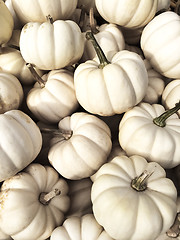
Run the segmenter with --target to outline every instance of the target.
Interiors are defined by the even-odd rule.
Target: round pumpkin
[[[131,157],[123,156],[118,156],[109,162],[105,164],[98,170],[96,178],[92,186],[91,196],[93,208],[93,213],[97,221],[111,237],[117,240],[155,240],[161,233],[165,233],[173,223],[176,215],[176,209],[177,191],[172,181],[168,177],[167,179],[165,171],[158,163],[152,162],[148,163],[146,159],[138,155],[132,155]]]
[[[76,112],[69,116],[64,118],[58,123],[59,133],[60,131],[59,139],[56,143],[51,145],[48,156],[51,165],[63,176],[68,179],[75,180],[84,178],[89,177],[96,172],[103,163],[105,163],[110,152],[112,147],[111,134],[110,130],[107,124],[95,116],[85,112]],[[56,135],[58,138],[58,129]]]
[[[98,11],[101,16],[108,22],[118,24],[118,25],[130,28],[137,28],[145,26],[155,15],[158,5],[158,0],[134,0],[133,2],[130,0],[111,0],[113,1],[105,0],[95,0],[95,3]]]
[[[0,143],[1,148],[0,155],[0,181],[3,181],[15,175],[15,174],[23,169],[33,161],[39,153],[42,145],[42,136],[40,131],[36,124],[28,115],[23,112],[19,110],[11,110],[4,113],[5,114],[0,114],[0,130],[1,134]]]
[[[141,39],[141,47],[143,51],[145,56],[150,62],[150,63],[155,70],[164,76],[170,78],[180,78],[180,51],[179,47],[180,41],[180,34],[179,30],[180,26],[180,16],[172,11],[167,11],[158,15],[146,25],[142,32]]]
[[[13,18],[10,11],[6,5],[5,4],[3,0],[0,0],[0,21],[1,25],[0,32],[0,46],[5,43],[8,42],[11,37],[14,26],[14,23]]]
[[[58,239],[68,240],[113,240],[105,231],[102,226],[99,225],[93,215],[94,214],[86,214],[81,217],[77,217],[75,216],[67,218],[64,222],[62,226],[55,228],[51,235],[50,240],[60,240]]]
[[[29,22],[43,22],[46,20],[46,16],[49,15],[55,20],[62,19],[60,20],[68,19],[73,13],[77,6],[77,1],[79,0],[50,0],[52,1],[46,0],[11,0],[13,8],[17,16],[20,20],[23,25]]]
[[[128,156],[135,154],[140,155],[144,157],[149,161],[154,161],[159,163],[162,167],[167,168],[172,168],[180,164],[180,151],[179,147],[180,141],[180,120],[175,112],[177,112],[180,106],[180,103],[171,110],[168,110],[171,112],[166,112],[164,107],[160,104],[151,104],[142,102],[137,106],[136,106],[125,113],[122,118],[119,125],[119,142],[121,146]]]
[[[70,203],[68,195],[68,186],[65,180],[56,172],[54,168],[36,163],[32,163],[23,171],[4,181],[1,187],[0,198],[0,224],[3,231],[15,240],[21,240],[19,239],[27,240],[31,239],[38,240],[43,240],[48,238],[51,234],[55,227],[59,226],[64,220],[64,214],[69,207]]]
[[[58,69],[75,64],[81,57],[83,53],[84,47],[84,39],[81,31],[78,25],[74,21],[70,20],[57,20],[51,23],[51,18],[44,23],[36,22],[27,22],[22,29],[20,37],[20,50],[23,57],[26,62],[32,64],[38,68],[42,70],[51,70]]]

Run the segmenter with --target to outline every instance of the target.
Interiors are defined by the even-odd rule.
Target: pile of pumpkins
[[[161,240],[180,239],[180,88],[180,31],[179,0],[50,0],[0,0],[0,176],[0,240],[153,240]]]

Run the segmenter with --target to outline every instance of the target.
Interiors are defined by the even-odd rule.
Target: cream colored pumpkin
[[[26,99],[27,105],[30,110],[38,120],[48,123],[57,123],[63,118],[73,113],[77,109],[79,105],[75,94],[73,73],[68,70],[64,69],[57,70],[53,70],[46,74],[42,76],[43,85],[37,82],[34,86],[29,92]]]
[[[0,194],[0,224],[3,231],[11,236],[15,240],[27,240],[31,239],[36,240],[43,240],[48,238],[51,234],[55,227],[61,225],[64,220],[64,214],[69,207],[68,186],[66,182],[52,167],[39,164],[32,163],[23,171],[3,182]]]
[[[75,88],[77,99],[81,106],[87,111],[91,113],[96,114],[103,116],[111,116],[115,114],[120,114],[126,111],[140,102],[144,97],[146,93],[148,84],[148,77],[146,68],[144,63],[141,57],[137,54],[126,50],[122,50],[114,54],[111,59],[106,60],[104,56],[101,51],[99,57],[100,61],[100,65],[98,60],[90,60],[85,62],[81,64],[75,69],[74,76],[74,80]],[[95,41],[92,39],[93,43]]]
[[[180,26],[180,16],[174,12],[170,11],[165,11],[167,12],[162,13],[157,16],[150,22],[146,26],[143,30],[141,37],[141,47],[143,51],[145,56],[150,62],[150,63],[154,69],[164,76],[170,78],[180,78],[180,52],[179,48],[180,40],[180,34],[179,30]]]
[[[2,232],[1,228],[0,231],[0,240],[11,240],[12,238],[8,235]]]
[[[57,20],[52,23],[49,20],[43,23],[35,22],[30,22],[25,25],[22,29],[20,37],[20,50],[23,57],[26,62],[32,64],[38,68],[42,70],[52,70],[66,67],[75,64],[81,57],[83,53],[84,47],[84,39],[80,29],[78,25],[74,21],[70,20]]]
[[[112,53],[124,50],[125,46],[124,36],[123,35],[121,31],[116,24],[110,24],[106,23],[96,27],[97,31],[98,31],[95,35],[96,39],[103,51],[107,58],[111,56]],[[83,55],[81,59],[81,62],[84,62],[88,60],[92,60],[96,55],[96,52],[91,42],[89,41],[85,38],[85,42],[84,51]],[[86,33],[87,32],[84,32],[84,38]]]
[[[77,216],[67,218],[64,222],[62,226],[55,228],[51,235],[50,240],[57,240],[61,239],[66,240],[113,240],[104,230],[102,226],[99,225],[93,215],[94,214],[87,214],[80,217],[75,217]]]
[[[175,79],[171,81],[166,85],[166,86],[162,94],[162,103],[165,108],[168,109],[172,108],[179,100],[180,102],[180,79]],[[180,111],[177,112],[180,117]]]
[[[26,63],[23,58],[20,51],[17,49],[9,47],[4,47],[1,49],[0,60],[0,68],[4,71],[8,73],[12,74],[18,78],[18,79],[22,84],[23,85],[30,85],[35,83],[35,80],[31,73],[26,65]],[[44,72],[36,68],[36,70],[40,76],[42,76]]]
[[[4,113],[5,114],[0,114],[0,130],[1,134],[0,143],[1,148],[0,151],[0,182],[13,176],[18,172],[22,170],[34,160],[40,151],[42,144],[42,136],[40,131],[36,124],[28,115],[23,112],[19,110],[11,110]]]
[[[136,106],[125,113],[122,118],[119,125],[119,142],[121,146],[128,156],[135,154],[140,155],[144,157],[149,161],[154,161],[159,163],[162,167],[167,168],[172,168],[180,164],[180,147],[179,149],[180,141],[180,120],[174,110],[170,110],[167,114],[164,107],[160,104],[151,104],[142,102],[137,106]],[[180,106],[180,102],[175,108],[176,113]],[[170,112],[175,114],[170,115]]]
[[[36,22],[43,22],[45,21],[47,16],[50,15],[55,20],[62,19],[60,20],[67,19],[73,14],[73,13],[77,6],[77,0],[50,0],[52,1],[46,0],[12,0],[12,5],[17,16],[20,20],[22,24],[24,24],[32,21]]]
[[[0,71],[0,114],[2,114],[6,112],[7,111],[12,110],[19,109],[23,100],[24,95],[22,86],[18,78],[17,78],[13,75],[9,73],[3,72],[5,71]]]
[[[133,2],[130,0],[111,0],[113,1],[105,0],[95,0],[95,3],[98,11],[101,16],[108,22],[118,24],[118,25],[130,28],[137,28],[145,26],[155,15],[158,5],[158,0],[133,0]]]
[[[166,178],[166,174],[164,169],[159,164],[154,162],[148,163],[146,159],[137,155],[132,155],[131,157],[123,156],[117,156],[110,162],[105,164],[98,170],[96,178],[92,186],[91,196],[93,207],[93,213],[97,221],[111,237],[117,240],[155,240],[161,233],[165,233],[173,223],[176,216],[176,209],[177,191],[172,181],[168,178]]]
[[[8,8],[5,4],[3,0],[0,0],[0,21],[1,25],[0,30],[0,46],[5,43],[8,42],[11,37],[14,26],[14,23],[13,18],[9,9]]]
[[[59,141],[50,147],[48,157],[51,164],[61,175],[68,179],[75,180],[84,178],[89,177],[96,172],[103,163],[105,163],[110,152],[112,147],[111,136],[110,130],[106,123],[101,120],[95,116],[84,112],[76,112],[69,116],[68,116],[61,120],[58,125],[59,131],[61,133],[59,137]],[[58,130],[56,135],[58,138]]]

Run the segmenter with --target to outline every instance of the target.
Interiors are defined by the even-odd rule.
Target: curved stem
[[[169,229],[166,233],[167,236],[173,238],[177,238],[180,234],[180,213],[177,213],[173,226]]]
[[[175,107],[170,109],[166,111],[158,117],[157,117],[153,119],[153,123],[160,127],[165,127],[166,125],[166,119],[168,118],[175,113],[180,109],[180,100],[179,102],[175,104]]]
[[[94,12],[93,8],[90,8],[89,14],[90,20],[90,24],[91,32],[94,32],[92,33],[97,34],[99,31],[96,26],[94,16]]]
[[[44,192],[40,194],[39,199],[40,202],[45,205],[48,205],[51,200],[55,197],[59,195],[60,195],[61,191],[59,189],[55,189],[53,190],[48,193],[44,193]]]
[[[132,188],[139,192],[139,191],[143,191],[146,190],[147,186],[146,181],[152,174],[154,172],[150,173],[146,170],[141,174],[141,175],[132,180],[131,185]]]
[[[100,62],[99,68],[103,69],[101,68],[103,68],[110,63],[107,59],[104,53],[98,43],[94,36],[95,35],[91,32],[87,32],[86,35],[87,40],[90,40],[92,43],[98,57]]]
[[[29,69],[35,80],[40,84],[40,85],[42,89],[45,85],[45,82],[37,73],[34,68],[32,64],[28,63],[26,63],[26,65]]]
[[[40,131],[43,133],[50,133],[55,136],[57,136],[61,138],[66,140],[70,139],[73,133],[71,130],[56,129],[46,128],[41,128],[40,126]]]

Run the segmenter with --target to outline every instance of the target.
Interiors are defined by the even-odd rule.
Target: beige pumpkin
[[[9,9],[8,8],[5,4],[3,0],[0,0],[0,21],[1,25],[0,30],[0,46],[5,43],[8,42],[11,37],[14,26],[14,23],[13,18]]]
[[[49,166],[44,166],[40,164],[32,163],[23,171],[2,183],[0,195],[0,224],[3,231],[15,240],[27,240],[31,239],[36,240],[43,240],[48,238],[51,234],[55,227],[61,225],[64,220],[64,215],[68,208],[70,203],[68,195],[68,185],[64,179],[55,171],[55,169]]]
[[[49,151],[48,157],[51,164],[61,175],[68,179],[75,180],[84,178],[89,177],[97,171],[102,164],[106,162],[108,156],[111,150],[112,145],[111,138],[111,133],[109,128],[107,124],[95,116],[84,112],[75,112],[70,116],[64,117],[58,124],[58,129],[56,135],[58,138],[58,130],[59,132],[59,141],[52,145]]]
[[[45,21],[47,16],[50,15],[55,20],[62,19],[60,20],[67,19],[73,14],[73,13],[76,8],[77,4],[77,0],[50,0],[52,1],[46,0],[11,0],[13,8],[17,16],[20,20],[23,25],[27,23],[32,21],[43,22]]]
[[[5,114],[0,114],[0,130],[1,134],[0,143],[1,148],[0,151],[0,182],[13,176],[18,172],[22,170],[34,160],[40,151],[42,144],[42,136],[40,131],[36,124],[28,115],[23,112],[19,110],[11,110],[4,113]]]
[[[22,86],[18,78],[17,78],[13,75],[9,73],[3,72],[5,71],[0,71],[0,114],[2,114],[6,112],[7,111],[12,110],[19,109],[23,100],[24,95]]]
[[[94,214],[86,214],[81,217],[77,217],[75,216],[67,218],[64,222],[62,226],[55,228],[51,235],[50,240],[57,240],[61,239],[66,240],[113,240],[106,232],[103,228],[103,227],[99,225],[93,215]]]
[[[63,118],[70,115],[77,109],[79,105],[76,96],[74,86],[74,80],[73,73],[66,69],[60,69],[58,70],[51,70],[48,74],[44,74],[40,80],[34,86],[29,92],[26,99],[27,105],[30,110],[38,120],[51,124],[53,123],[57,123]],[[31,66],[29,67],[33,70]]]
[[[49,20],[43,23],[37,22],[30,22],[24,25],[21,32],[20,39],[20,50],[23,57],[26,62],[32,64],[38,68],[42,70],[51,70],[63,68],[74,64],[78,62],[81,57],[83,53],[84,47],[84,39],[81,31],[79,26],[74,21],[70,20],[57,20],[52,23],[50,17]]]
[[[137,28],[145,26],[155,15],[158,5],[158,0],[133,0],[133,2],[130,0],[111,0],[113,1],[105,0],[95,0],[95,3],[98,11],[101,16],[108,22],[118,24],[118,25],[130,28]]]
[[[96,178],[92,186],[91,196],[93,208],[93,213],[97,221],[111,237],[117,240],[155,240],[161,233],[165,233],[171,226],[175,220],[177,209],[176,203],[177,197],[177,191],[172,181],[168,178],[166,176],[165,170],[158,164],[154,162],[148,163],[146,159],[138,155],[133,155],[129,157],[121,155],[123,156],[118,156],[109,162],[105,164],[98,170]]]

